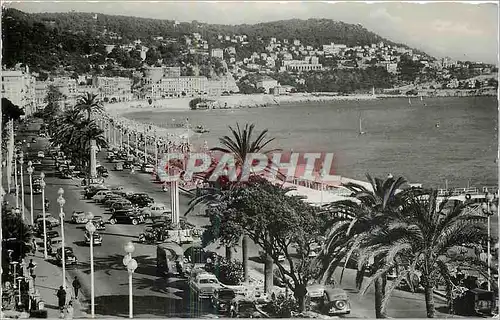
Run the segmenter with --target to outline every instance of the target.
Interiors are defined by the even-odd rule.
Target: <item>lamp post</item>
[[[20,174],[21,192],[21,204],[22,218],[24,222],[25,216],[25,211],[24,192],[24,186],[23,173],[24,155],[22,151],[21,151],[19,155],[20,170]]]
[[[17,264],[19,264],[19,262],[18,261],[14,261],[10,263],[13,265],[13,276],[14,280],[16,278],[17,270]],[[17,288],[17,285],[14,281],[13,287],[14,285],[14,288]]]
[[[87,219],[88,221],[86,225],[86,229],[89,233],[90,243],[90,256],[91,278],[91,317],[94,318],[95,316],[95,302],[94,281],[94,267],[93,246],[93,235],[96,230],[96,226],[92,223],[93,215],[90,211],[87,215]]]
[[[491,235],[491,216],[497,211],[497,207],[494,202],[493,202],[495,198],[494,194],[486,192],[485,197],[486,203],[483,203],[482,206],[483,211],[487,216],[487,227],[488,231],[487,236],[488,234],[487,245],[487,250],[488,282],[487,280],[488,287],[488,291],[491,291],[491,243],[490,239]]]
[[[42,207],[43,223],[44,243],[44,257],[47,261],[48,258],[47,249],[47,235],[46,230],[47,232],[46,226],[45,207],[45,188],[46,184],[44,180],[45,176],[45,175],[42,171],[40,175],[41,180],[40,182],[40,186],[42,190]]]
[[[127,242],[129,243],[125,244],[124,249],[127,254],[127,255],[124,256],[123,261],[124,266],[126,266],[128,272],[129,278],[129,318],[133,318],[133,291],[132,282],[133,274],[137,267],[137,262],[136,260],[132,258],[132,254],[135,250],[135,248],[132,242]]]
[[[17,173],[17,167],[18,155],[15,149],[14,160],[14,178],[15,184],[16,202],[16,208],[19,208],[19,189]]]
[[[325,178],[326,174],[326,173],[323,167],[320,172],[320,199],[321,197],[320,202],[321,208],[323,205],[324,200],[323,199],[324,183],[323,179]]]
[[[62,248],[61,253],[62,251],[62,264],[63,288],[66,289],[66,280],[65,275],[66,277],[65,258],[65,242],[64,223],[64,219],[65,215],[63,210],[66,200],[63,198],[64,190],[63,188],[59,188],[58,193],[59,196],[57,200],[60,206],[60,215],[59,213],[61,228]]]
[[[34,170],[32,166],[32,162],[28,160],[28,164],[27,171],[29,175],[30,187],[30,207],[31,221],[31,225],[35,224],[34,223],[34,217],[33,198],[33,184],[32,175],[34,171]]]

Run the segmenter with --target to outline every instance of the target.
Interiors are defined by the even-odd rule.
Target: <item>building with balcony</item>
[[[28,114],[34,111],[36,104],[35,100],[36,96],[35,85],[35,79],[29,72],[29,68],[27,67],[23,70],[3,70],[1,78],[2,82],[2,97],[6,98],[16,105],[23,109],[27,115]]]
[[[319,63],[319,59],[316,57],[307,57],[303,60],[287,60],[283,61],[283,68],[284,66],[287,71],[297,72],[310,71],[315,71],[322,70],[322,64]]]
[[[224,57],[224,50],[219,48],[215,48],[211,50],[211,56],[217,58],[223,59]]]
[[[115,102],[128,101],[132,100],[132,81],[130,78],[120,77],[103,77],[95,76],[92,82],[92,86],[98,88],[99,96],[100,99],[105,102]]]

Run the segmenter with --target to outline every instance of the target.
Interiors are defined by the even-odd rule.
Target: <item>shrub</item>
[[[267,306],[265,311],[269,313],[271,317],[280,318],[292,318],[292,312],[297,312],[298,308],[298,305],[296,301],[293,297],[287,297],[282,294],[274,295],[273,293],[271,301]]]
[[[220,258],[215,264],[212,268],[212,270],[206,270],[212,272],[216,275],[220,282],[229,285],[240,285],[244,280],[244,276],[243,267],[242,263],[236,260],[229,260],[225,258]]]

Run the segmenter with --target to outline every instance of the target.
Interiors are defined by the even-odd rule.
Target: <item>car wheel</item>
[[[116,219],[111,219],[110,218],[109,223],[113,225],[116,224]]]
[[[138,220],[137,219],[133,219],[132,222],[133,225],[137,225],[138,224]]]

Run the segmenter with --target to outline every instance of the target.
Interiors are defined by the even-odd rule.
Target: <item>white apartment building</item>
[[[278,81],[269,77],[264,77],[256,83],[257,88],[264,88],[266,93],[271,93],[271,90],[278,86]]]
[[[77,90],[77,80],[67,77],[56,77],[54,78],[50,78],[45,81],[37,81],[35,87],[35,97],[37,107],[44,106],[48,88],[49,86],[53,86],[59,90],[65,99],[61,103],[61,107],[64,107],[66,105],[75,105],[76,101],[79,94]]]
[[[303,60],[293,60],[283,61],[283,65],[287,71],[299,72],[308,71],[315,71],[322,70],[322,64],[319,64],[319,60],[318,57],[307,57]]]
[[[130,101],[132,98],[132,93],[131,89],[132,85],[132,81],[130,78],[120,77],[93,77],[93,86],[99,88],[99,97],[102,101],[107,102],[113,102]]]
[[[25,110],[25,114],[35,111],[35,78],[29,73],[29,69],[27,66],[25,70],[6,70],[2,71],[2,97],[6,98],[16,105]]]
[[[224,50],[219,48],[215,48],[211,50],[211,56],[214,57],[222,59],[224,58]]]

